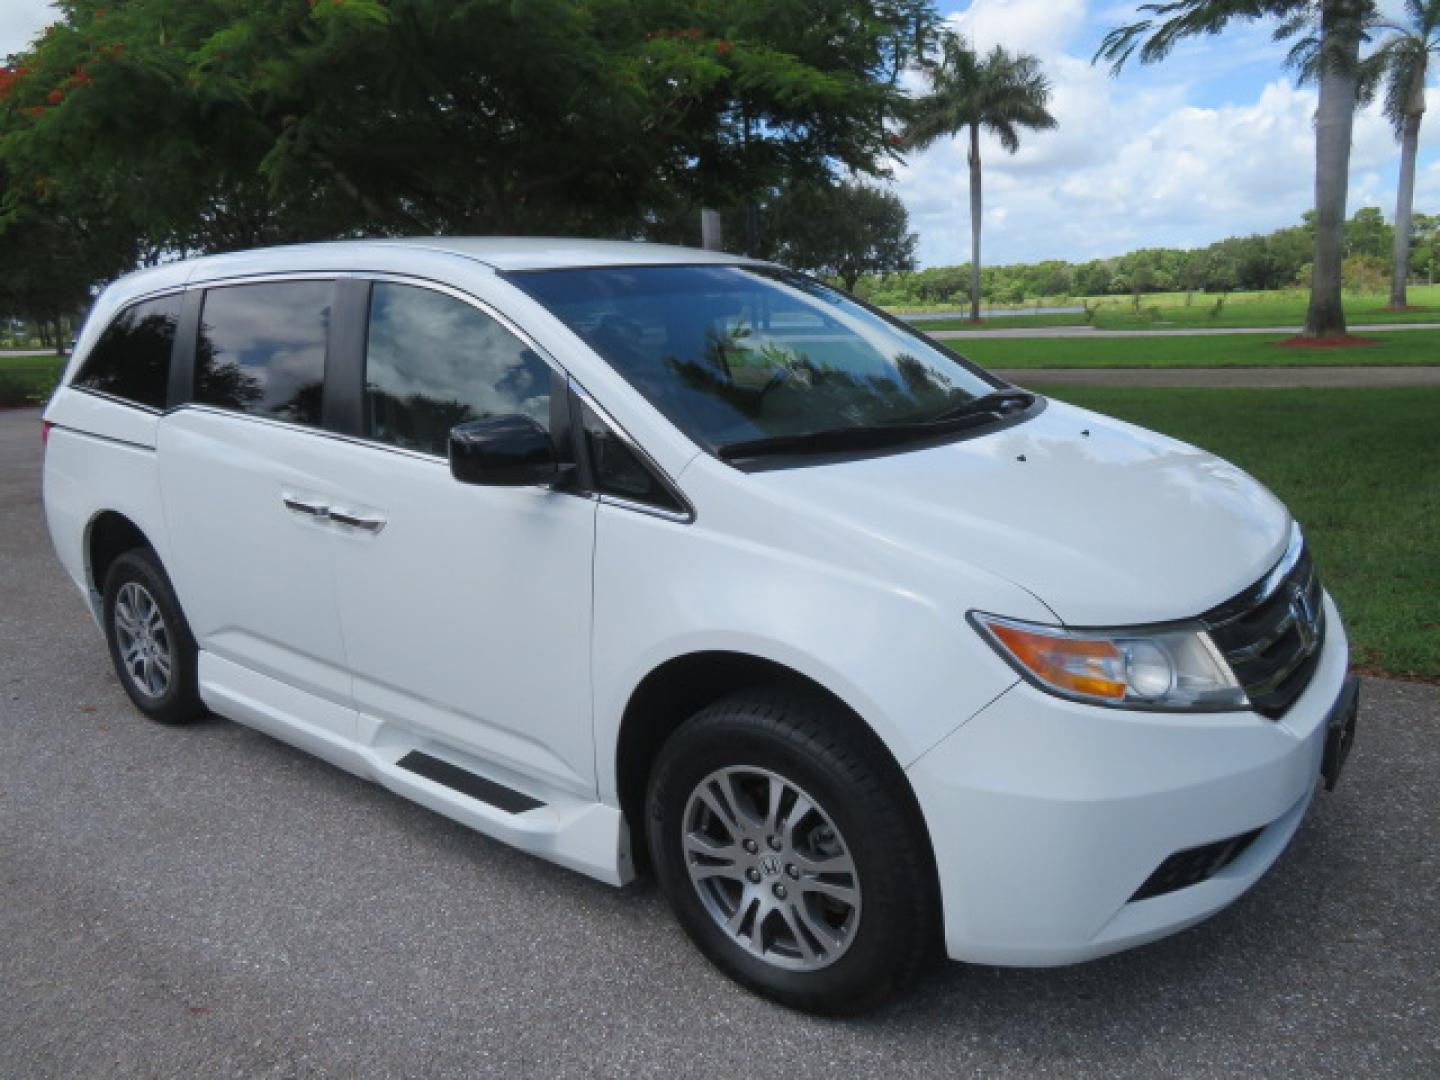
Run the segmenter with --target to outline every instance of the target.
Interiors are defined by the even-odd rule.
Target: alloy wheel
[[[769,770],[749,766],[719,769],[702,780],[691,793],[684,812],[683,845],[689,877],[710,917],[736,944],[762,960],[788,970],[813,971],[828,967],[842,957],[854,940],[861,913],[861,885],[849,847],[829,815],[799,785]]]
[[[151,594],[141,583],[130,581],[122,585],[115,599],[113,621],[123,669],[136,689],[148,698],[157,699],[163,697],[170,687],[174,663],[171,636],[160,608]]]

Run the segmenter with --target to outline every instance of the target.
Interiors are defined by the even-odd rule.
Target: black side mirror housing
[[[449,433],[449,461],[453,477],[463,483],[487,486],[534,486],[553,482],[561,476],[561,464],[550,436],[544,428],[532,418],[518,413],[485,419],[470,421],[454,426]]]

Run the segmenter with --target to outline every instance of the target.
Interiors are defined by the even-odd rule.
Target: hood
[[[1239,469],[1199,449],[1138,427],[1053,401],[1040,415],[1011,428],[942,446],[841,463],[751,474],[777,497],[884,539],[898,552],[962,561],[1012,582],[1035,594],[1062,622],[1074,626],[1119,626],[1186,618],[1202,613],[1258,580],[1283,554],[1289,537],[1290,513],[1268,490]]]

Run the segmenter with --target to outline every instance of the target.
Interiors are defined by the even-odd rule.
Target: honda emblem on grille
[[[1312,652],[1318,639],[1318,629],[1316,613],[1307,592],[1302,588],[1297,587],[1294,592],[1290,607],[1291,613],[1300,636],[1302,647],[1306,653]]]

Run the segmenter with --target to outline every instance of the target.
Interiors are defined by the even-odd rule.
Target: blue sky
[[[1313,88],[1300,88],[1283,66],[1285,47],[1272,42],[1270,23],[1238,24],[1221,36],[1188,42],[1161,66],[1132,65],[1117,79],[1088,62],[1109,27],[1133,18],[1136,5],[1108,0],[941,0],[940,9],[983,48],[996,43],[1039,55],[1056,88],[1052,109],[1062,122],[1058,131],[1028,136],[1020,153],[1010,158],[993,141],[985,144],[985,263],[1104,257],[1147,246],[1200,246],[1231,235],[1265,231],[1296,223],[1313,202]],[[963,147],[948,143],[935,146],[897,168],[891,184],[910,210],[922,265],[958,263],[968,259],[968,201]],[[1376,107],[1357,116],[1349,207],[1380,206],[1388,218],[1393,214],[1399,148]],[[1416,209],[1440,213],[1440,71],[1432,75],[1426,126],[1422,133]],[[0,0],[0,56],[20,48],[53,16],[47,0]]]

